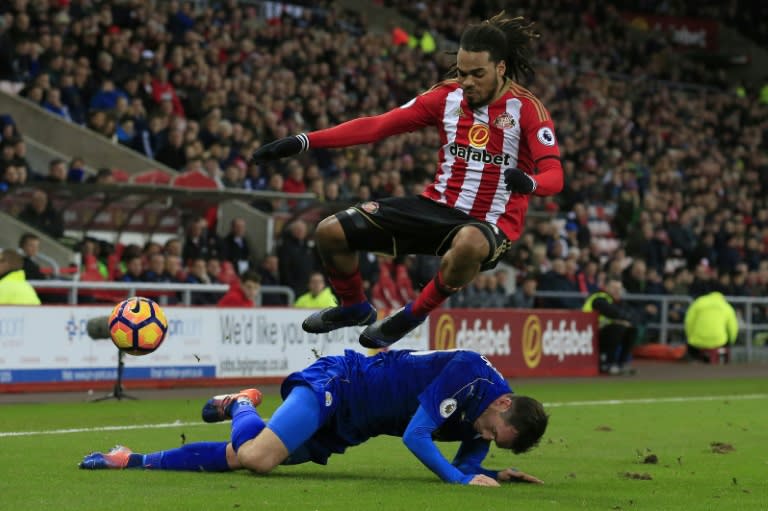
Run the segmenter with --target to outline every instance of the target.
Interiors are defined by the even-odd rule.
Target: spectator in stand
[[[246,190],[259,191],[267,188],[267,179],[262,172],[261,166],[255,163],[248,164],[247,174],[244,180],[243,186]]]
[[[22,211],[19,216],[20,220],[56,239],[63,237],[64,232],[64,228],[61,214],[55,210],[50,203],[48,194],[42,190],[36,189],[33,192],[30,202]]]
[[[103,167],[98,169],[95,175],[89,176],[86,180],[87,183],[100,184],[115,184],[115,179],[112,170],[105,167]]]
[[[307,191],[305,182],[304,181],[304,170],[297,160],[293,159],[289,159],[286,165],[287,169],[287,175],[284,179],[283,187],[282,191],[289,193],[303,193]],[[295,200],[288,200],[288,208],[294,208],[298,202]]]
[[[181,257],[177,255],[164,254],[165,258],[165,267],[164,274],[167,279],[166,282],[185,282],[186,276],[182,263]]]
[[[599,368],[601,373],[615,375],[633,373],[629,365],[631,359],[631,351],[636,341],[638,333],[637,325],[642,321],[637,311],[629,304],[622,300],[623,286],[620,277],[609,277],[604,290],[594,293],[588,297],[581,309],[585,312],[599,312],[599,328],[598,336],[599,346]]]
[[[309,308],[320,309],[337,305],[337,301],[332,291],[326,284],[325,278],[321,272],[312,272],[308,282],[308,291],[299,297],[293,305],[298,308]]]
[[[69,109],[61,100],[61,94],[59,89],[54,87],[47,89],[45,95],[45,99],[42,105],[44,109],[62,118],[67,121],[72,122],[72,118],[70,114]]]
[[[0,305],[40,305],[41,303],[34,289],[27,281],[23,268],[23,259],[21,255],[13,249],[5,249],[0,252]]]
[[[223,187],[235,189],[244,189],[244,178],[243,176],[245,168],[245,164],[239,160],[230,164],[226,167],[222,181]]]
[[[267,255],[262,261],[259,267],[258,271],[261,277],[261,282],[263,286],[278,286],[282,285],[279,276],[279,263],[277,255]],[[288,305],[285,295],[276,293],[262,292],[262,305]]]
[[[186,278],[186,283],[203,284],[214,284],[218,282],[209,275],[207,271],[205,258],[199,257],[192,260],[189,265]],[[191,292],[191,305],[209,305],[216,304],[222,296],[216,293],[206,292]]]
[[[179,171],[183,170],[187,163],[187,153],[184,145],[183,132],[179,129],[172,129],[169,133],[167,143],[161,146],[155,155],[155,159],[171,168]]]
[[[378,268],[377,277],[372,285],[371,292],[371,303],[378,308],[392,311],[404,306],[414,295],[410,279],[407,275],[407,271],[404,265],[399,263],[396,259],[388,256],[377,255]],[[403,273],[405,276],[405,281],[401,281]]]
[[[261,281],[259,274],[253,271],[247,271],[241,275],[239,280],[234,280],[230,285],[230,290],[218,301],[218,306],[225,307],[254,307],[260,291]]]
[[[514,293],[510,296],[508,304],[510,308],[525,309],[533,309],[536,305],[536,294],[538,282],[534,274],[529,273],[524,277],[522,281],[518,286]]]
[[[486,301],[490,298],[490,294],[488,277],[485,273],[480,273],[466,286],[452,296],[449,301],[450,308],[484,308]]]
[[[488,308],[501,308],[506,307],[508,301],[506,285],[507,273],[505,269],[499,269],[492,274],[488,274],[487,278],[488,294],[488,301],[485,307]]]
[[[573,293],[579,291],[577,285],[568,278],[566,261],[560,258],[552,260],[551,269],[539,277],[538,291],[544,291]],[[578,308],[581,301],[579,298],[569,297],[549,297],[541,299],[541,306],[545,308],[562,308],[571,309]]]
[[[84,160],[80,157],[75,156],[71,159],[67,173],[66,181],[70,183],[82,183],[86,181],[87,173],[85,169],[85,164]]]
[[[68,171],[66,162],[64,160],[56,158],[49,162],[48,175],[44,179],[45,181],[57,184],[64,184],[67,180],[67,175]]]
[[[142,275],[141,280],[147,282],[171,282],[171,276],[166,273],[166,257],[159,251],[147,254],[147,267]]]
[[[308,240],[308,227],[305,221],[299,219],[292,222],[284,228],[277,251],[279,262],[279,273],[283,284],[293,289],[295,294],[299,296],[306,292],[310,274],[316,269],[314,251]]]
[[[88,274],[89,280],[106,280],[109,276],[109,269],[105,259],[106,257],[102,250],[102,245],[98,239],[87,237],[82,240],[80,246],[80,250],[82,265],[80,269],[81,273]]]
[[[13,164],[9,164],[4,168],[0,167],[0,171],[2,172],[0,176],[0,191],[4,192],[15,186],[19,184],[19,174],[17,168]]]
[[[213,257],[206,260],[206,270],[211,281],[219,283],[222,282],[221,276],[222,270],[221,265],[221,261],[217,258]]]
[[[238,273],[242,273],[250,269],[251,265],[251,257],[252,253],[246,235],[247,228],[244,218],[236,218],[231,221],[229,233],[223,239],[221,245],[221,259],[230,261]]]
[[[14,165],[15,153],[15,149],[11,139],[5,139],[0,146],[1,153],[0,156],[0,165],[4,168],[11,165]]]
[[[125,267],[125,272],[118,280],[122,282],[140,282],[144,281],[144,276],[142,258],[140,254],[135,253],[126,257],[124,253]]]
[[[289,210],[286,199],[259,199],[252,203],[253,207],[267,213],[274,213],[285,212]],[[284,192],[284,179],[281,174],[275,173],[270,176],[267,187],[264,191]]]
[[[167,256],[177,256],[181,258],[183,253],[181,241],[177,238],[169,238],[165,243],[163,249],[163,253]]]
[[[188,261],[200,257],[205,259],[214,258],[218,258],[220,249],[217,237],[209,235],[207,225],[207,221],[202,217],[195,217],[188,221],[186,230],[186,234],[182,251],[182,256],[184,261]]]
[[[27,232],[20,237],[19,244],[19,249],[23,259],[23,270],[28,280],[38,280],[47,279],[46,275],[41,272],[40,267],[33,259],[38,255],[40,247],[40,238],[35,234]]]
[[[150,257],[155,254],[163,254],[163,247],[159,243],[155,241],[150,240],[145,243],[143,248],[142,253],[146,261],[149,261]]]

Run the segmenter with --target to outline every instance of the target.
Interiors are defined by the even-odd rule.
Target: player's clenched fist
[[[522,170],[515,168],[509,168],[504,171],[504,177],[507,190],[513,193],[530,194],[534,192],[537,187],[537,183],[534,178]]]

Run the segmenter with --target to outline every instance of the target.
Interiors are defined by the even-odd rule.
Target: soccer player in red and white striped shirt
[[[388,347],[419,325],[428,314],[482,271],[494,267],[502,255],[521,234],[530,194],[546,196],[558,193],[563,188],[563,175],[553,123],[546,108],[532,93],[516,82],[532,72],[530,40],[539,36],[523,17],[507,18],[503,12],[480,24],[470,26],[462,33],[453,78],[440,83],[404,105],[381,115],[355,119],[331,128],[288,137],[264,145],[253,154],[254,161],[260,162],[297,154],[313,148],[336,148],[373,142],[395,135],[434,125],[440,133],[439,163],[434,181],[419,197],[390,198],[365,202],[324,219],[317,228],[316,240],[332,285],[342,304],[310,315],[302,325],[307,332],[320,333],[351,325],[368,325],[359,338],[362,345],[373,348]],[[414,301],[387,318],[376,322],[376,311],[365,299],[358,264],[357,250],[402,254],[414,253],[442,255],[440,270]]]

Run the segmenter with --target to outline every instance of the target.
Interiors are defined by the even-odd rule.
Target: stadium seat
[[[125,170],[112,168],[111,171],[113,180],[118,183],[126,183],[130,181],[131,175],[127,172]]]
[[[192,188],[206,188],[215,189],[219,188],[218,183],[212,178],[205,173],[197,170],[188,171],[174,177],[171,183],[174,186]]]
[[[167,172],[159,169],[153,169],[138,173],[132,176],[131,181],[135,184],[163,184],[165,185],[170,184],[173,176]]]

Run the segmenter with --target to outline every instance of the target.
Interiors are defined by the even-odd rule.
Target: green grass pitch
[[[457,510],[740,510],[768,510],[768,382],[754,379],[649,382],[601,379],[564,383],[536,382],[514,387],[519,393],[534,396],[547,403],[552,423],[539,448],[521,457],[493,449],[485,465],[494,468],[513,466],[544,479],[545,486],[510,484],[497,488],[465,487],[442,484],[406,450],[399,438],[380,437],[332,458],[328,466],[305,465],[281,468],[269,476],[256,476],[243,471],[219,474],[146,471],[83,471],[75,467],[84,454],[121,443],[141,452],[180,446],[183,434],[187,442],[227,439],[229,424],[205,425],[198,420],[203,399],[149,400],[93,403],[9,404],[0,406],[0,510],[238,510]],[[110,426],[167,424],[178,422],[178,426],[128,429],[95,429]],[[278,403],[277,396],[267,396],[261,411],[269,415]],[[65,429],[85,429],[89,431],[13,435],[9,432],[48,432]],[[441,444],[449,456],[457,444]],[[712,442],[724,444],[714,453]],[[655,456],[658,463],[646,463]]]

